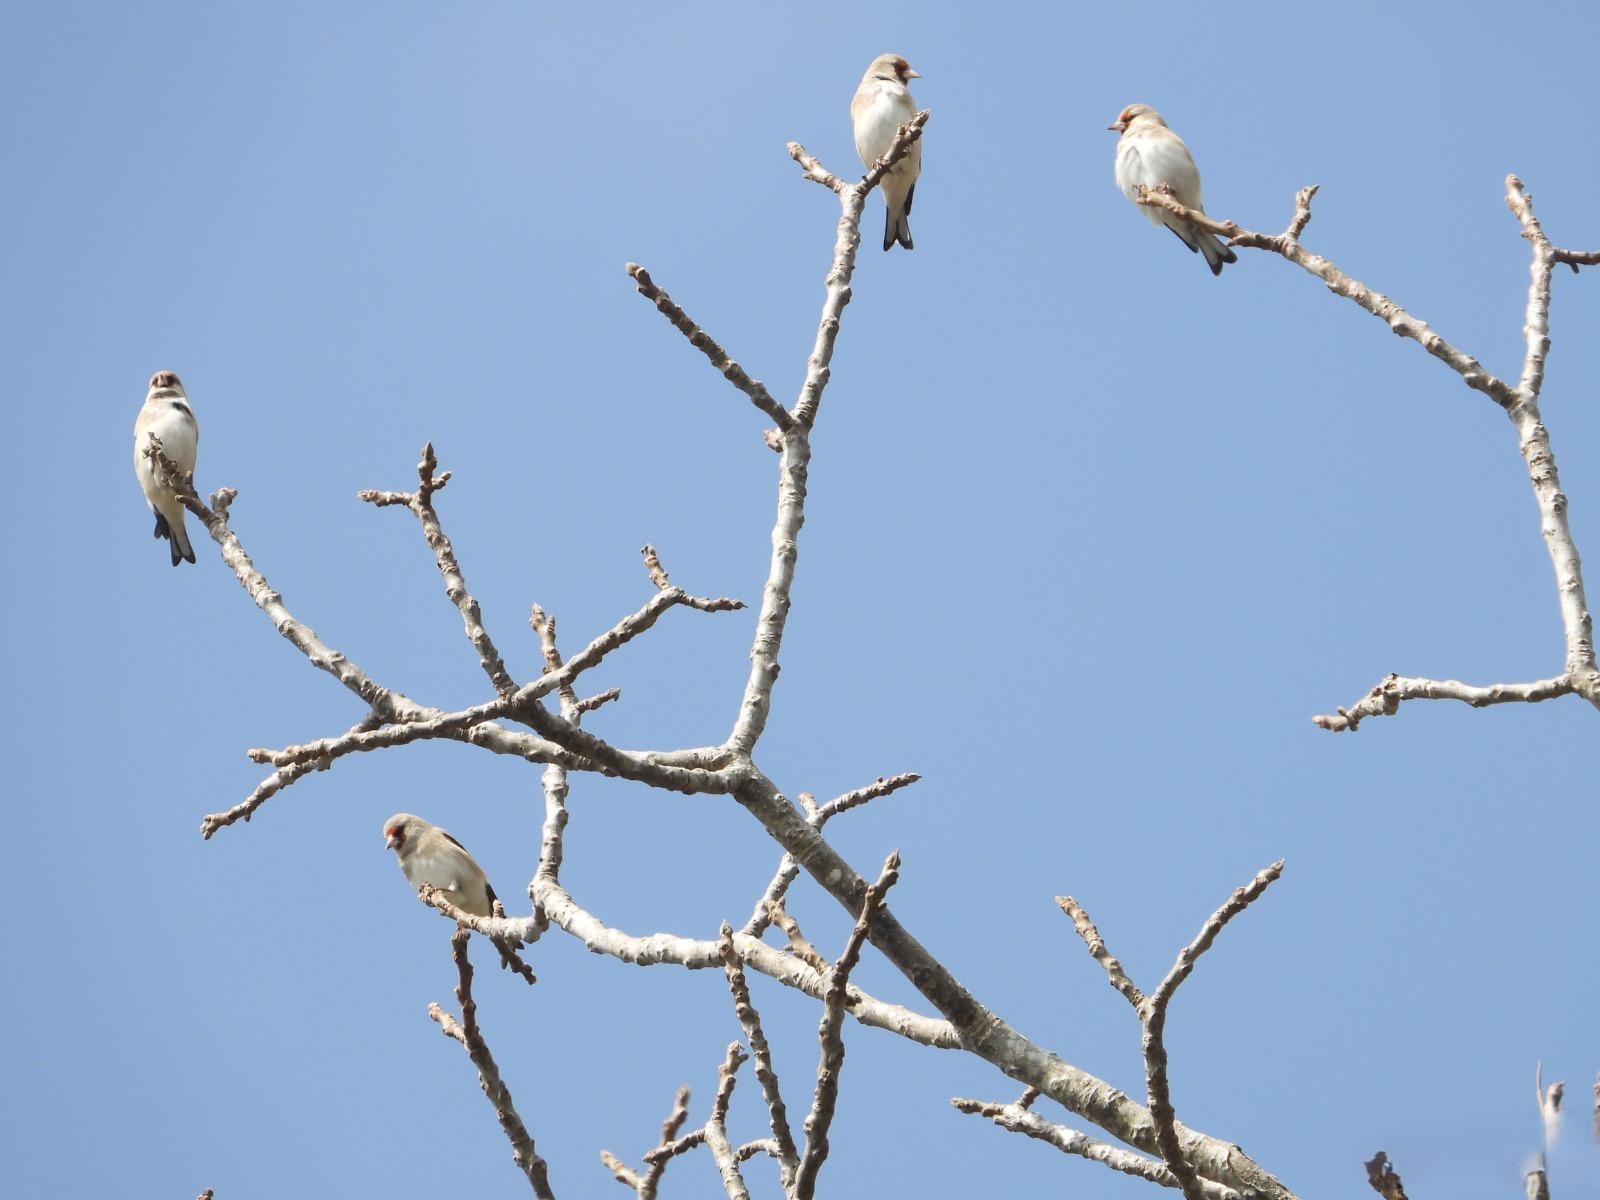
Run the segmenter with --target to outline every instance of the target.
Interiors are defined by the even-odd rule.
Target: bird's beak
[[[386,839],[385,845],[387,849],[396,849],[399,845],[401,840],[399,834],[390,834]]]
[[[905,73],[906,79],[920,78],[922,77],[920,73],[913,69],[908,68]]]
[[[1118,120],[1107,127],[1108,131],[1123,132],[1126,130],[1126,122]]]

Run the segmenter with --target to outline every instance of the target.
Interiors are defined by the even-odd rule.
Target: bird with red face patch
[[[867,69],[850,104],[854,139],[859,156],[868,169],[888,152],[900,127],[915,117],[917,109],[906,85],[909,79],[921,77],[904,58],[887,52],[874,59]],[[883,247],[886,252],[897,242],[909,251],[914,248],[908,220],[920,167],[922,145],[920,138],[883,178],[880,185],[887,209]]]
[[[184,473],[191,474],[197,464],[198,426],[179,377],[171,371],[158,371],[151,376],[148,393],[135,422],[134,466],[140,486],[155,517],[154,537],[168,539],[172,565],[197,561],[186,531],[184,508],[173,489],[162,481],[153,460],[146,455],[151,434],[159,439],[163,451]]]
[[[1137,204],[1140,185],[1153,190],[1165,188],[1182,206],[1204,213],[1199,171],[1185,142],[1169,128],[1159,112],[1141,103],[1125,107],[1108,129],[1120,133],[1115,162],[1115,176],[1118,187]],[[1166,209],[1148,205],[1137,206],[1150,221],[1166,226],[1191,250],[1202,254],[1213,275],[1220,275],[1223,264],[1237,262],[1236,253],[1215,236],[1197,228]]]
[[[419,890],[426,884],[445,892],[450,902],[466,913],[481,917],[491,916],[496,896],[483,871],[465,848],[451,834],[419,817],[406,812],[391,816],[384,826],[385,846],[395,851],[400,867],[411,884]]]

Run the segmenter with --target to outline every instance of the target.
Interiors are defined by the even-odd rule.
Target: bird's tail
[[[176,523],[170,522],[163,514],[156,512],[155,517],[154,537],[159,538],[168,538],[170,546],[171,565],[176,566],[183,560],[192,564],[197,561],[187,534],[186,526],[181,514]]]
[[[1220,275],[1223,264],[1237,263],[1237,254],[1214,235],[1206,234],[1196,230],[1198,248],[1203,255],[1213,275]]]
[[[898,214],[886,207],[886,215],[883,250],[888,251],[896,242],[908,250],[914,249],[907,214],[903,211]]]

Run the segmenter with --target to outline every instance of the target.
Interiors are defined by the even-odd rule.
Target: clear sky
[[[1219,280],[1116,193],[1108,123],[1131,101],[1157,105],[1192,145],[1213,214],[1277,232],[1302,184],[1323,185],[1305,241],[1509,377],[1519,372],[1529,252],[1503,202],[1505,174],[1520,173],[1558,244],[1600,245],[1593,5],[938,5],[120,4],[63,1],[8,9],[1,118],[5,372],[15,385],[5,623],[9,901],[0,920],[9,1029],[0,1043],[0,1190],[11,1196],[525,1195],[466,1057],[425,1018],[430,999],[453,1005],[447,922],[414,901],[379,833],[389,812],[417,810],[461,837],[515,908],[537,855],[538,770],[451,744],[346,759],[205,843],[199,817],[243,799],[264,774],[243,752],[340,732],[361,715],[355,700],[278,637],[198,533],[199,566],[170,570],[128,465],[132,422],[152,370],[178,370],[202,422],[198,484],[239,488],[233,528],[295,613],[363,667],[421,702],[456,708],[489,694],[412,518],[357,503],[359,487],[409,487],[425,439],[455,473],[440,512],[514,673],[538,673],[528,605],[554,612],[570,648],[645,600],[644,541],[688,589],[760,600],[776,470],[757,414],[631,288],[622,263],[638,260],[780,398],[793,398],[814,333],[837,207],[786,158],[787,139],[854,171],[846,105],[867,61],[893,49],[922,71],[914,96],[931,109],[910,252],[879,253],[877,197],[818,428],[794,609],[761,766],[787,791],[828,796],[899,770],[925,781],[830,827],[860,870],[902,849],[895,912],[986,1004],[1063,1057],[1142,1096],[1136,1025],[1051,900],[1074,894],[1147,987],[1229,891],[1281,856],[1285,878],[1226,934],[1181,994],[1170,1023],[1175,1103],[1189,1125],[1237,1142],[1304,1197],[1362,1194],[1362,1160],[1387,1149],[1415,1198],[1511,1196],[1538,1135],[1532,1072],[1567,1080],[1575,1111],[1555,1165],[1566,1198],[1600,1181],[1584,1103],[1600,1063],[1599,715],[1577,700],[1485,711],[1419,703],[1352,736],[1321,733],[1308,718],[1355,700],[1389,670],[1488,683],[1556,674],[1562,645],[1551,570],[1509,422],[1440,364],[1283,261],[1248,251]],[[700,1122],[735,1021],[719,975],[625,968],[554,935],[531,950],[539,987],[481,970],[480,1018],[562,1196],[616,1194],[596,1151],[638,1159],[684,1081]],[[825,1194],[1150,1196],[1146,1187],[952,1111],[949,1096],[1013,1099],[1019,1088],[980,1063],[852,1026]],[[576,778],[564,876],[582,903],[621,928],[708,936],[747,913],[779,854],[737,805]],[[716,742],[734,719],[754,612],[671,615],[593,679],[625,691],[591,726],[625,746]],[[1557,275],[1545,409],[1581,549],[1600,565],[1600,273]],[[816,1008],[755,980],[794,1111],[814,1068]],[[805,881],[791,908],[829,954],[848,923]],[[716,1177],[704,1156],[673,1166],[664,1196],[711,1195]],[[858,980],[892,998],[915,998],[870,952]],[[735,1137],[763,1127],[750,1077],[735,1096]]]

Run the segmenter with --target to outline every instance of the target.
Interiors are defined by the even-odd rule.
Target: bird
[[[917,109],[906,85],[908,80],[921,77],[904,58],[888,52],[875,58],[866,71],[850,103],[855,145],[864,165],[869,169],[889,151],[900,126],[915,118]],[[914,248],[908,221],[920,168],[921,140],[912,144],[908,152],[882,179],[881,188],[887,208],[883,248],[886,252],[897,242],[909,251]]]
[[[172,566],[177,566],[182,560],[195,564],[196,558],[186,530],[184,506],[171,487],[164,483],[158,474],[156,464],[145,452],[152,434],[159,439],[163,451],[185,474],[192,474],[195,469],[199,434],[196,420],[179,377],[173,371],[156,371],[150,378],[148,393],[134,423],[134,463],[137,477],[148,504],[155,515],[154,537],[169,539]]]
[[[1152,189],[1167,188],[1176,201],[1197,212],[1204,213],[1199,171],[1187,146],[1167,125],[1159,112],[1145,104],[1132,104],[1124,108],[1108,129],[1120,133],[1115,162],[1115,176],[1118,187],[1137,204],[1140,185]],[[1196,228],[1167,209],[1156,206],[1138,205],[1147,218],[1170,229],[1191,250],[1202,254],[1213,275],[1220,275],[1223,264],[1237,262],[1237,254],[1214,235]]]
[[[456,907],[473,916],[491,917],[497,897],[484,872],[467,850],[448,832],[415,815],[401,812],[391,817],[384,824],[385,846],[395,851],[400,867],[411,884],[420,891],[423,885],[430,885],[448,894],[448,898]]]

